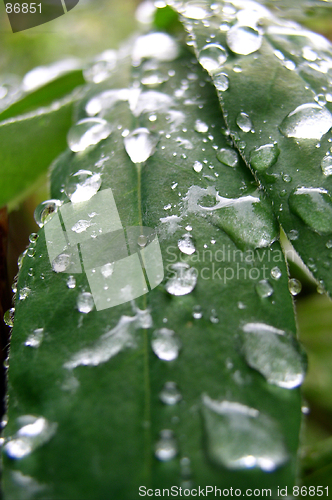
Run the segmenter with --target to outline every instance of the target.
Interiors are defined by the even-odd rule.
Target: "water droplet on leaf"
[[[67,282],[67,287],[70,289],[74,289],[76,286],[76,281],[75,277],[71,275],[71,276],[68,277]]]
[[[253,126],[250,118],[246,113],[242,112],[237,116],[236,122],[238,126],[243,132],[247,133],[251,131]]]
[[[322,160],[321,165],[322,171],[325,176],[329,176],[332,175],[332,156],[325,156]]]
[[[141,163],[146,161],[153,153],[158,142],[158,136],[150,133],[148,129],[144,128],[139,128],[128,134],[124,139],[124,145],[127,153],[133,163]]]
[[[175,382],[166,382],[162,390],[159,395],[160,400],[165,404],[168,405],[174,405],[178,403],[182,398],[182,396]]]
[[[299,217],[306,224],[313,230],[321,234],[327,234],[332,233],[332,201],[327,191],[321,188],[306,188],[302,187],[295,190],[289,197],[289,204],[291,211]]]
[[[282,275],[282,273],[280,269],[278,269],[280,268],[276,266],[271,269],[271,277],[276,280],[279,280]]]
[[[242,338],[243,342],[242,351],[247,362],[250,366],[260,372],[266,379],[270,383],[284,388],[291,389],[299,386],[303,382],[305,374],[305,364],[297,342],[292,335],[288,335],[283,331],[263,323],[248,323],[243,328],[243,333]]]
[[[172,295],[179,296],[185,295],[191,293],[195,287],[197,282],[197,272],[195,268],[191,268],[188,264],[182,262],[178,262],[171,265],[171,267],[173,274],[168,280],[165,286],[167,292]]]
[[[174,331],[166,328],[161,328],[153,333],[151,344],[153,351],[159,359],[166,361],[173,361],[178,357],[181,346],[181,343],[179,339],[176,335]]]
[[[250,162],[252,166],[256,171],[260,172],[264,172],[270,167],[274,165],[277,161],[280,151],[276,144],[266,144],[251,151],[250,156]]]
[[[247,55],[252,53],[258,50],[261,46],[263,38],[257,29],[248,26],[244,26],[239,24],[240,25],[234,25],[231,29],[227,31],[226,36],[227,43],[229,47],[234,53],[243,55]]]
[[[200,63],[203,67],[205,69],[209,72],[213,72],[220,68],[227,60],[227,53],[224,47],[219,44],[211,43],[206,45],[200,50],[199,54],[198,59]]]
[[[255,287],[258,294],[261,298],[267,298],[271,296],[274,292],[274,290],[272,286],[269,282],[268,280],[264,279],[258,282]]]
[[[43,340],[44,336],[44,329],[42,328],[38,328],[40,329],[35,329],[28,337],[24,343],[25,345],[26,346],[34,348],[38,348]]]
[[[171,430],[164,430],[160,432],[160,438],[156,444],[155,451],[155,455],[158,460],[163,461],[168,461],[172,459],[177,455],[178,451],[177,443],[175,439],[174,434]]]
[[[226,166],[233,167],[237,166],[238,162],[238,155],[236,151],[230,148],[223,148],[218,151],[217,155],[217,159]]]
[[[194,126],[195,130],[200,133],[204,133],[208,132],[208,125],[204,122],[198,119],[197,119]]]
[[[203,164],[201,162],[197,161],[195,161],[193,167],[193,168],[197,173],[201,172],[203,168]]]
[[[81,292],[77,299],[77,307],[80,312],[84,313],[88,313],[93,309],[94,305],[94,301],[91,293],[87,292],[83,292],[82,294]]]
[[[300,139],[320,139],[328,132],[332,125],[332,114],[325,108],[313,103],[307,103],[297,107],[295,110],[288,114],[286,118],[282,122],[279,127],[280,132],[286,137],[290,137]]]
[[[87,118],[80,121],[73,126],[69,131],[67,136],[67,140],[69,148],[74,152],[82,152],[90,146],[98,144],[102,140],[106,139],[110,135],[112,130],[110,124],[106,120],[97,118]]]
[[[200,305],[195,305],[192,310],[192,314],[195,320],[196,319],[201,319],[203,315],[202,309]]]
[[[293,278],[289,280],[288,285],[290,293],[294,296],[298,295],[301,291],[302,287],[302,285],[300,281],[294,278]]]
[[[36,449],[49,441],[54,435],[57,429],[57,424],[48,421],[42,417],[37,417],[30,415],[26,415],[17,419],[20,428],[15,435],[8,440],[4,446],[4,450],[11,459],[21,459],[28,455]]]
[[[195,251],[195,246],[193,242],[192,237],[190,234],[184,234],[182,238],[178,240],[178,247],[181,252],[188,255],[192,255]]]
[[[6,325],[10,327],[13,327],[14,321],[15,308],[11,308],[4,313],[4,317],[3,318]]]
[[[214,84],[218,91],[225,92],[229,87],[229,81],[228,76],[224,73],[220,73],[215,75],[214,76]]]
[[[284,444],[283,437],[276,422],[270,417],[261,413],[257,410],[236,402],[212,400],[209,396],[203,395],[203,412],[207,441],[207,452],[210,460],[217,465],[235,470],[256,468],[270,472],[284,464],[288,459],[288,454]]]
[[[91,199],[98,191],[100,187],[102,182],[101,175],[98,173],[93,173],[88,170],[79,170],[79,171],[71,175],[68,180],[64,188],[65,192],[73,204],[74,203],[79,203]]]
[[[51,219],[61,205],[61,202],[58,200],[48,200],[39,204],[35,210],[34,215],[35,220],[37,224],[39,227],[43,227],[46,222]]]
[[[52,264],[52,268],[54,272],[59,273],[65,272],[69,267],[71,263],[71,256],[70,254],[63,253],[59,255],[53,260]]]

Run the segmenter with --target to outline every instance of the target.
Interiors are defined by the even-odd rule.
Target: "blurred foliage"
[[[85,59],[92,57],[108,48],[117,48],[120,42],[128,37],[137,27],[134,13],[140,0],[80,0],[79,4],[71,11],[63,16],[39,27],[13,34],[5,11],[4,2],[0,3],[0,44],[2,48],[0,52],[0,73],[9,72],[22,76],[28,71],[37,66],[49,64],[70,55]]]

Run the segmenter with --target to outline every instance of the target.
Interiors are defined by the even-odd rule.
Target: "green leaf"
[[[0,113],[0,122],[24,114],[26,114],[38,108],[45,107],[51,105],[53,102],[62,98],[71,92],[79,86],[85,83],[83,76],[82,70],[77,69],[69,72],[63,75],[35,90],[26,94],[19,100]]]
[[[232,8],[228,10],[225,1],[216,7],[216,3],[206,2],[206,8],[195,12],[191,11],[190,2],[174,2],[186,29],[190,34],[189,43],[194,46],[196,54],[201,63],[210,73],[216,87],[227,125],[239,151],[273,202],[274,211],[292,244],[317,279],[322,282],[328,291],[332,292],[332,278],[329,259],[332,229],[331,221],[332,207],[331,191],[332,185],[331,129],[332,124],[331,85],[327,68],[331,67],[332,61],[331,45],[322,37],[303,29],[298,25],[279,20],[258,3],[252,4],[245,11],[241,3],[232,2]]]
[[[64,203],[40,231],[37,242],[30,245],[20,270],[9,369],[9,422],[6,428],[4,491],[6,500],[15,500],[29,491],[31,498],[62,500],[119,498],[129,500],[138,496],[139,486],[157,488],[215,486],[219,488],[270,488],[275,492],[278,485],[294,485],[302,401],[297,387],[303,376],[303,358],[295,339],[295,324],[286,268],[271,207],[235,150],[227,134],[214,89],[206,75],[186,52],[176,59],[177,43],[166,34],[135,40],[133,65],[130,57],[123,58],[109,83],[94,88],[81,105],[79,118],[99,112],[98,118],[106,119],[113,127],[110,136],[78,153],[65,152],[52,167],[51,195]],[[110,188],[126,235],[131,227],[143,226],[157,230],[166,278],[150,292],[130,302],[127,285],[130,273],[112,281],[113,263],[119,265],[100,235],[100,215],[110,201]],[[86,273],[53,272],[48,253],[56,252],[62,232],[52,233],[59,213],[72,238],[90,236],[79,248]],[[14,459],[19,453],[24,415],[34,415],[43,431],[27,445],[35,449],[21,459]],[[81,299],[92,300],[91,291],[96,305],[104,297],[122,297],[125,303],[98,310]],[[89,200],[71,203],[79,178],[81,189],[97,191],[101,179],[101,190]],[[53,269],[68,271],[70,263],[66,257],[53,260]],[[173,52],[174,60],[159,61],[165,43]],[[107,265],[99,289],[91,288],[102,265]],[[73,144],[79,143],[81,125],[75,125],[70,134]],[[151,265],[157,262],[142,253],[151,285]],[[103,221],[106,226],[117,223],[114,213]],[[134,165],[127,153],[136,161],[147,160]],[[136,239],[130,251],[137,252]]]
[[[7,204],[15,204],[48,168],[51,163],[66,146],[66,135],[72,121],[73,107],[78,94],[74,93],[58,101],[54,101],[51,105],[44,108],[40,108],[27,114],[6,120],[0,123],[0,140],[2,145],[0,155],[0,206]]]

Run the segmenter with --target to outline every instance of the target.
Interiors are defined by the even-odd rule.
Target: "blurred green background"
[[[117,48],[121,42],[133,33],[140,26],[134,15],[140,0],[80,0],[78,6],[65,15],[47,24],[22,32],[13,34],[6,16],[4,2],[0,2],[0,77],[11,74],[23,77],[26,72],[37,66],[49,64],[69,56],[74,56],[86,61],[98,53],[110,48]],[[305,485],[329,485],[332,491],[332,302],[323,294],[317,293],[317,286],[306,271],[295,260],[290,266],[292,276],[302,280],[303,290],[296,300],[296,306],[300,337],[308,354],[309,362],[309,371],[304,387],[304,422],[302,439],[303,445],[301,452]],[[26,248],[29,234],[38,230],[33,218],[33,210],[39,202],[48,198],[48,180],[45,175],[35,187],[34,191],[21,205],[14,208],[9,215],[8,252],[8,265],[11,281],[17,272],[17,257]],[[332,40],[332,2],[321,0],[304,1],[294,0],[267,0],[263,2],[285,17],[290,17],[311,29],[323,34]]]

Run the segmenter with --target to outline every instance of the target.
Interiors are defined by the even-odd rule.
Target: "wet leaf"
[[[71,92],[79,86],[85,84],[84,80],[82,70],[77,69],[58,77],[58,78],[42,86],[37,89],[27,93],[19,100],[0,113],[0,122],[24,114],[28,113],[39,108],[49,106],[53,102],[62,98]]]
[[[26,114],[10,118],[0,123],[0,140],[2,145],[0,153],[0,206],[9,203],[14,204],[31,186],[46,171],[50,164],[66,146],[66,136],[72,120],[73,105],[78,95],[74,93],[58,101],[54,101],[51,105],[36,110]]]
[[[201,4],[200,11],[193,12],[191,2],[170,2],[181,14],[180,18],[189,34],[189,44],[194,47],[197,58],[211,75],[217,90],[227,125],[240,153],[272,200],[276,216],[297,251],[318,280],[331,292],[332,282],[329,259],[332,229],[328,222],[331,218],[332,201],[331,196],[332,180],[331,155],[332,97],[329,70],[332,64],[331,45],[326,39],[299,26],[277,18],[259,3],[227,2],[216,3],[208,1]]]
[[[139,486],[158,488],[192,488],[214,484],[220,488],[272,488],[294,484],[296,454],[301,416],[299,386],[305,369],[301,351],[295,339],[295,322],[285,263],[271,206],[239,156],[230,166],[219,158],[222,149],[237,155],[225,128],[214,89],[203,70],[185,52],[177,59],[178,45],[169,35],[155,33],[136,40],[132,55],[124,58],[110,81],[94,87],[81,104],[77,123],[69,134],[72,151],[67,150],[52,167],[51,196],[64,204],[50,201],[37,209],[37,220],[43,227],[25,255],[19,278],[9,371],[9,422],[6,429],[4,490],[7,500],[16,499],[28,491],[31,498],[72,499],[136,498]],[[138,246],[152,290],[130,302],[132,274],[128,270],[112,282],[128,248],[120,245],[122,226],[126,229],[130,253],[137,256]],[[135,233],[137,225],[153,229],[158,237],[165,274],[163,282],[157,254],[151,254],[151,232]],[[59,250],[62,239],[61,223],[73,245]],[[108,231],[115,235],[117,245],[107,245]],[[117,209],[110,218],[104,209],[115,204]],[[123,301],[107,309],[107,299]],[[78,272],[80,259],[86,273]]]

